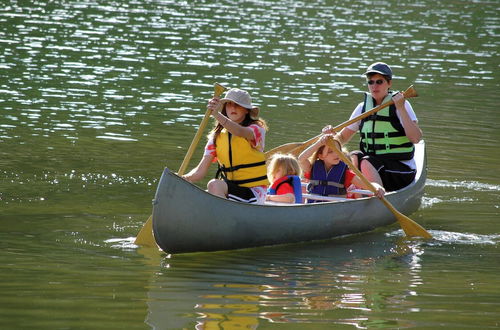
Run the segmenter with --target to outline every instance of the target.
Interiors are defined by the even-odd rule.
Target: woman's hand
[[[376,197],[380,199],[381,198],[385,195],[386,192],[384,188],[379,184],[375,182],[372,182],[372,185],[376,188],[375,195]]]
[[[331,133],[324,133],[319,140],[320,144],[321,145],[325,145],[327,142],[329,138],[333,138],[335,136]]]
[[[396,107],[396,109],[400,110],[404,110],[405,108],[405,100],[404,96],[402,92],[398,92],[400,93],[395,94],[392,98]]]
[[[215,115],[218,111],[221,103],[220,98],[216,97],[215,97],[211,99],[210,99],[207,105],[207,107],[211,112],[212,115]]]
[[[330,125],[325,126],[322,130],[322,133],[325,134],[332,134],[336,132],[333,131],[333,127]]]

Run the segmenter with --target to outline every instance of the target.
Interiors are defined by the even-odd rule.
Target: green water
[[[499,215],[500,195],[498,111],[500,24],[498,1],[359,1],[190,1],[54,1],[4,1],[0,10],[0,326],[5,329],[214,329],[251,328],[314,329],[337,328],[498,328],[500,317]],[[303,141],[318,134],[324,125],[345,122],[366,88],[362,74],[369,63],[380,60],[390,63],[395,73],[394,88],[402,90],[413,84],[421,95],[412,101],[427,143],[429,169],[422,209],[410,216],[434,235],[433,241],[405,241],[397,225],[370,233],[332,241],[207,254],[173,255],[157,254],[133,244],[133,239],[151,212],[151,200],[164,165],[177,170],[205,112],[206,101],[212,95],[214,82],[249,89],[270,127],[265,149],[293,141]],[[203,141],[193,157],[191,168],[201,156]]]

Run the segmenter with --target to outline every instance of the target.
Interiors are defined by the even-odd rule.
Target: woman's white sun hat
[[[227,101],[231,101],[243,107],[244,108],[249,110],[250,116],[253,120],[258,120],[259,108],[252,105],[251,97],[247,91],[236,88],[231,88],[233,89],[228,90],[225,96],[221,101],[220,106],[221,110]]]

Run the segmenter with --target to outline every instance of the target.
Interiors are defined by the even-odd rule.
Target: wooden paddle
[[[177,174],[182,177],[196,148],[200,140],[204,130],[209,120],[211,114],[211,110],[207,109],[204,117],[201,122],[197,131],[186,154]],[[152,215],[150,215],[146,222],[143,226],[135,239],[134,244],[139,245],[150,247],[157,247],[156,242],[153,235],[152,220]],[[214,87],[214,97],[219,97],[227,88],[215,82]]]
[[[432,238],[431,234],[426,231],[423,227],[398,211],[394,207],[385,197],[379,198],[384,204],[394,215],[407,236],[414,237]],[[366,178],[358,168],[356,168],[344,153],[340,151],[336,144],[334,139],[331,136],[327,141],[327,145],[339,155],[339,156],[349,167],[363,182],[373,193],[376,193],[376,189],[372,183],[366,179]]]
[[[289,153],[297,156],[308,147],[313,144],[320,138],[322,134],[320,134],[304,142],[294,142],[285,144],[274,148],[266,152],[266,158],[270,157],[276,153]],[[395,103],[391,100],[365,112],[358,116],[340,124],[332,129],[337,132],[344,128],[377,112]],[[413,85],[411,85],[408,89],[403,92],[403,94],[406,99],[419,96]]]

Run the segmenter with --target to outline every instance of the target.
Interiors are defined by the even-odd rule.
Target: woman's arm
[[[422,138],[423,134],[417,122],[411,119],[409,113],[408,115],[408,110],[405,105],[405,101],[404,97],[401,92],[393,96],[393,100],[396,106],[397,111],[399,115],[401,123],[405,131],[405,133],[409,140],[413,143],[418,143]]]
[[[212,110],[212,115],[227,131],[236,136],[243,137],[250,141],[254,139],[254,133],[252,127],[245,127],[233,121],[226,116],[216,110]]]
[[[303,173],[310,172],[312,167],[312,163],[310,161],[310,157],[318,150],[320,146],[324,144],[323,139],[323,137],[317,140],[317,141],[302,152],[298,157],[298,161]]]
[[[375,196],[379,198],[380,198],[385,195],[385,191],[384,187],[379,184],[375,182],[371,182],[371,183],[375,188],[376,189]],[[369,186],[365,185],[363,181],[357,176],[355,176],[352,180],[352,182],[356,187],[364,189],[371,190]]]
[[[227,131],[236,136],[243,137],[250,141],[254,139],[253,130],[249,127],[245,127],[240,125],[240,124],[233,121],[226,116],[219,112],[220,104],[220,98],[216,97],[211,99],[208,103],[207,108],[211,110],[211,114]]]
[[[268,195],[266,196],[266,200],[270,201],[279,202],[290,203],[294,203],[295,201],[295,195],[292,193],[285,193],[287,194],[277,195]]]
[[[215,156],[211,155],[204,155],[202,159],[200,160],[199,164],[188,173],[182,176],[184,179],[190,182],[196,182],[204,178],[207,173],[210,166]]]
[[[343,145],[349,142],[353,136],[353,135],[357,132],[352,130],[347,127],[344,127],[340,132],[335,135],[335,138]]]

